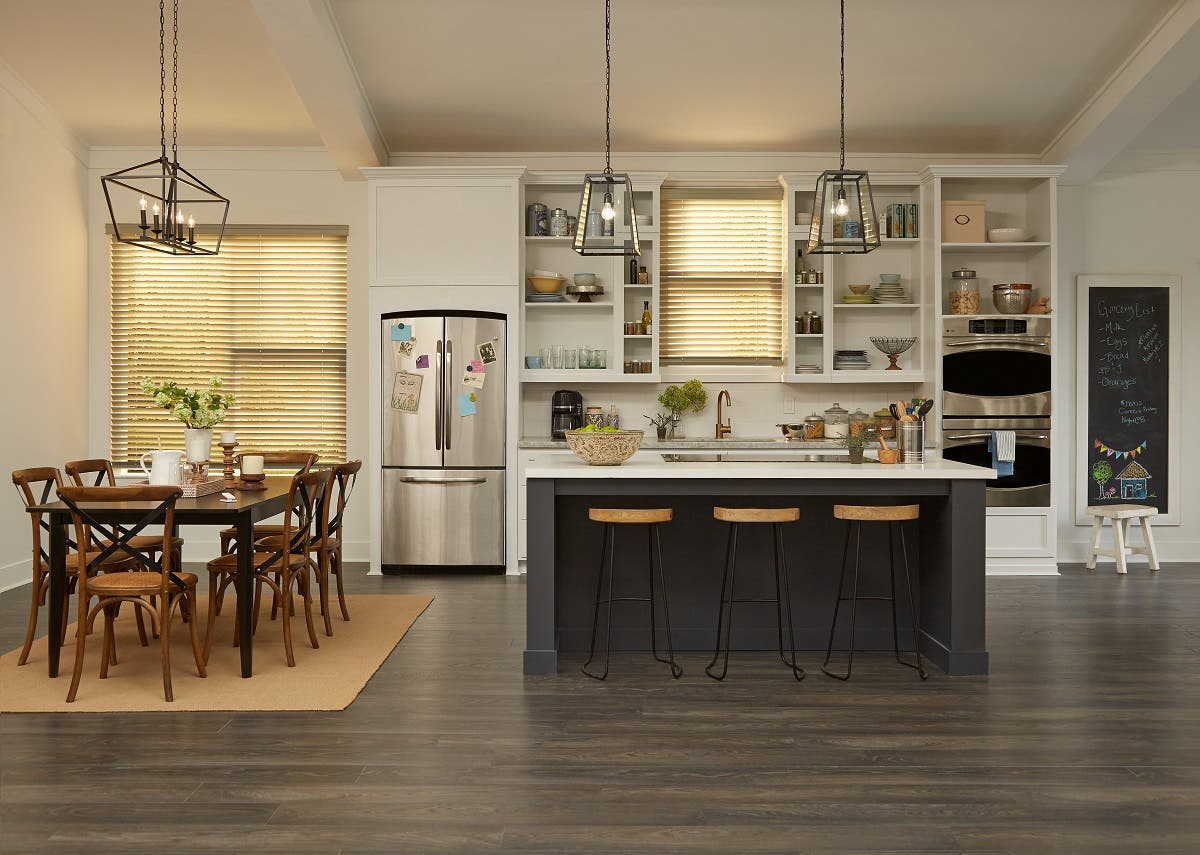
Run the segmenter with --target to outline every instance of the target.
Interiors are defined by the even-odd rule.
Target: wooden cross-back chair
[[[303,598],[303,606],[311,648],[319,648],[312,615],[312,596],[309,570],[314,566],[308,555],[315,517],[328,477],[327,472],[307,470],[294,475],[290,484],[281,532],[277,543],[261,549],[256,543],[252,557],[255,579],[255,625],[262,586],[271,588],[274,602],[290,605],[293,583],[297,586]],[[206,662],[210,654],[213,642],[218,600],[237,577],[238,554],[226,554],[207,562],[210,576],[208,619],[203,655]],[[287,665],[294,668],[295,662],[292,643],[291,618],[292,609],[286,606],[283,611],[283,636]],[[238,634],[246,629],[235,625],[234,645],[238,644]],[[253,633],[257,626],[253,626],[248,630]]]
[[[315,558],[321,612],[327,637],[333,635],[329,602],[329,581],[331,574],[336,580],[340,608],[343,620],[348,621],[350,617],[345,598],[342,571],[342,533],[345,510],[362,466],[361,459],[328,467],[328,479],[318,506],[316,524],[308,546],[308,553]],[[283,541],[282,534],[256,539],[256,549],[278,549]],[[272,602],[271,620],[275,619],[280,605],[277,600]]]
[[[103,652],[100,661],[99,678],[107,678],[114,640],[113,623],[120,605],[129,603],[140,612],[147,612],[160,641],[164,695],[168,702],[173,701],[170,661],[170,630],[172,615],[177,605],[187,613],[192,650],[199,677],[206,676],[197,629],[196,574],[178,572],[173,562],[175,550],[163,550],[156,559],[146,550],[132,545],[148,526],[162,524],[165,537],[175,532],[174,513],[176,500],[183,494],[180,488],[169,486],[69,486],[59,488],[59,496],[70,510],[78,541],[97,534],[107,544],[95,559],[98,564],[113,555],[121,555],[141,568],[93,576],[82,572],[78,577],[78,617],[80,629],[90,628],[98,614],[104,614]],[[147,503],[151,505],[141,517],[131,524],[105,523],[94,515],[92,506],[114,505],[120,503]],[[87,632],[77,632],[74,671],[66,702],[75,701],[83,669]],[[89,602],[93,596],[98,599],[94,606]]]
[[[32,575],[30,612],[26,636],[18,660],[18,665],[26,664],[35,637],[39,607],[45,604],[49,588],[50,556],[42,541],[42,532],[49,532],[50,524],[41,513],[29,513],[32,529]],[[12,481],[26,508],[47,504],[57,499],[57,490],[62,486],[60,473],[56,467],[38,467],[12,471]],[[63,636],[68,620],[70,595],[77,587],[76,579],[81,563],[76,541],[68,536],[67,541],[66,572],[68,576],[68,584],[64,592],[63,615]],[[84,567],[97,563],[97,570],[114,571],[123,570],[129,563],[126,557],[111,554],[104,562],[97,562],[98,550],[88,551],[83,563]],[[139,624],[139,630],[145,645],[144,627]]]
[[[295,466],[298,472],[308,472],[320,457],[317,453],[304,451],[282,451],[280,452],[245,452],[235,456],[236,464],[240,472],[243,457],[254,454],[263,457],[265,466]],[[231,553],[236,545],[237,530],[233,526],[220,531],[220,551],[222,555]],[[255,541],[262,537],[282,534],[282,526],[278,524],[257,524],[253,527]],[[220,602],[218,602],[218,615],[220,610]]]
[[[66,462],[64,469],[77,486],[117,486],[113,467],[111,461],[102,458]],[[154,555],[162,551],[164,539],[161,534],[138,535],[131,541],[130,546]],[[176,553],[175,566],[181,566],[181,553],[184,543],[183,539],[176,536],[171,540],[171,547]]]

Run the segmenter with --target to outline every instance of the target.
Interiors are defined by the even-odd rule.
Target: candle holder
[[[247,474],[243,473],[238,487],[239,491],[259,491],[266,490],[267,486],[263,483],[265,478],[265,474]]]
[[[237,486],[237,480],[234,475],[234,449],[240,444],[236,441],[232,443],[220,443],[223,453],[223,469],[224,487],[231,489]]]

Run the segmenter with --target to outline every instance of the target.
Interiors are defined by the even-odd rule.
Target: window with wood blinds
[[[664,190],[660,226],[662,256],[660,260],[661,287],[658,326],[660,333],[660,358],[664,364],[726,364],[771,365],[782,364],[783,284],[783,203],[781,190],[695,190]]]
[[[170,380],[199,390],[217,376],[237,399],[226,422],[214,429],[215,460],[221,455],[215,444],[222,429],[237,431],[240,452],[310,450],[331,461],[346,460],[346,363],[347,239],[344,229],[327,229],[319,233],[283,233],[226,233],[218,256],[174,257],[111,241],[111,459],[134,462],[149,448],[182,448],[182,425],[140,388],[144,379]]]

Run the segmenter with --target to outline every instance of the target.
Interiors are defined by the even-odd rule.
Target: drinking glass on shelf
[[[576,369],[578,362],[578,349],[572,348],[563,350],[563,369]]]
[[[542,347],[539,351],[540,360],[539,367],[543,369],[547,369],[551,367],[551,349],[548,347]]]
[[[562,345],[552,345],[550,349],[551,368],[556,369],[563,369],[563,349]]]
[[[594,351],[594,367],[598,369],[607,369],[607,349],[598,349]]]
[[[593,367],[592,362],[592,352],[590,348],[586,347],[579,348],[578,359],[578,364],[580,369],[589,369]]]

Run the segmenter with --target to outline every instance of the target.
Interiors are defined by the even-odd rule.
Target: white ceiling
[[[153,0],[0,0],[0,55],[63,120],[78,138],[88,145],[157,145],[159,133],[158,4]],[[180,0],[180,145],[320,145],[320,138],[248,0]],[[168,41],[171,4],[167,2]]]
[[[859,152],[1040,153],[1176,2],[1166,0],[848,0],[848,149]],[[392,151],[595,151],[603,147],[603,0],[328,0],[381,131]],[[614,149],[630,151],[827,151],[837,145],[837,2],[830,0],[614,0]],[[148,144],[157,140],[157,4],[150,0],[0,0],[0,57],[33,87],[86,145]],[[321,145],[321,140],[249,0],[183,0],[182,5],[181,145]],[[1180,119],[1166,129],[1176,136],[1195,135],[1195,124]],[[1184,105],[1200,115],[1200,95]]]

